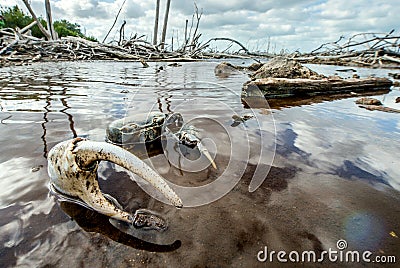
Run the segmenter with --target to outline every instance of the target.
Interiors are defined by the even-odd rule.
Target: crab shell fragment
[[[183,118],[181,114],[176,112],[167,114],[159,112],[151,112],[146,114],[138,114],[113,121],[106,129],[106,133],[107,141],[117,145],[146,144],[150,144],[161,138],[162,135],[167,132],[171,133],[180,143],[193,149],[196,147],[205,155],[215,169],[218,169],[213,159],[205,146],[203,146],[194,127],[190,125],[183,125]],[[174,133],[177,129],[179,132]]]
[[[161,137],[166,127],[172,128],[173,126],[180,127],[183,121],[181,114],[177,113],[166,114],[159,112],[151,112],[147,114],[138,114],[113,121],[107,128],[106,132],[107,140],[112,143],[120,145],[121,144],[150,143]]]

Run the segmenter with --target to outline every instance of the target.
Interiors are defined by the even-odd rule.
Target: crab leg
[[[196,146],[199,150],[202,154],[203,153],[210,162],[214,169],[218,169],[217,168],[216,164],[205,146],[203,146],[200,140],[195,134],[190,134],[196,137],[197,142]],[[182,142],[182,140],[178,138],[176,134],[174,134],[167,126],[165,129],[167,133],[171,134],[178,142]]]
[[[213,158],[211,156],[206,147],[202,145],[203,144],[199,141],[197,145],[198,148],[201,153],[203,153],[210,162],[214,169],[217,169],[217,167],[215,163]]]

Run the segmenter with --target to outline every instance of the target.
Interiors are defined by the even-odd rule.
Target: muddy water
[[[38,267],[47,266],[92,267],[162,267],[167,266],[204,267],[281,265],[275,255],[273,262],[259,263],[257,253],[266,247],[271,251],[315,251],[318,256],[325,250],[337,250],[338,239],[346,240],[348,250],[371,251],[373,255],[400,255],[400,172],[398,168],[400,156],[400,115],[361,109],[354,104],[355,97],[300,106],[266,109],[269,107],[246,109],[240,98],[241,85],[247,80],[246,74],[236,73],[226,77],[215,77],[213,71],[215,63],[184,63],[176,68],[163,63],[154,63],[146,70],[136,63],[114,62],[85,62],[81,63],[40,63],[29,66],[0,69],[0,243],[0,267]],[[99,214],[73,203],[62,201],[49,192],[46,157],[49,150],[58,142],[78,136],[104,142],[106,128],[109,123],[124,116],[148,111],[181,112],[185,120],[196,126],[210,153],[215,159],[218,169],[213,169],[202,155],[191,151],[181,153],[186,157],[169,157],[177,153],[176,148],[165,146],[165,153],[153,152],[149,155],[134,151],[174,185],[188,207],[178,210],[151,197],[154,193],[136,177],[122,169],[107,163],[102,164],[99,171],[101,189],[116,198],[127,211],[145,207],[163,216],[170,226],[166,233],[149,235],[127,229]],[[400,95],[399,88],[394,87],[390,93],[375,96],[387,106],[400,109],[394,100]],[[256,191],[248,192],[257,168],[265,172],[262,183]],[[337,72],[336,66],[310,66],[315,70],[327,74],[352,75],[348,72]],[[251,113],[257,118],[235,125],[231,115]],[[370,75],[387,76],[388,70],[356,69],[360,76]],[[326,257],[323,265],[340,266],[346,263],[331,263]]]

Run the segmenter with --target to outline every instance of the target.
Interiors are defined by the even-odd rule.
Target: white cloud
[[[59,0],[61,1],[53,2],[53,6],[59,13],[63,14],[68,17],[76,17],[81,19],[85,19],[93,17],[101,19],[113,18],[109,12],[113,9],[113,3],[100,2],[96,0],[78,0],[80,1],[72,0]]]

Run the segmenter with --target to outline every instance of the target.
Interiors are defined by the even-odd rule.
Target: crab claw
[[[147,181],[159,191],[176,207],[182,207],[182,201],[166,182],[164,179],[141,160],[134,155],[119,147],[108,143],[91,141],[80,138],[76,138],[58,144],[51,149],[48,155],[48,171],[50,178],[52,184],[57,191],[70,196],[79,198],[90,207],[100,213],[125,222],[132,223],[136,220],[135,216],[117,207],[102,195],[98,182],[97,171],[99,161],[104,160],[112,162],[121,166],[129,170],[138,175]]]

